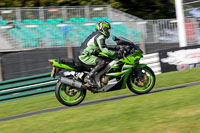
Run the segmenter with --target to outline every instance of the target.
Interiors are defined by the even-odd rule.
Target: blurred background
[[[0,0],[0,121],[2,122],[0,126],[0,133],[54,133],[68,132],[75,133],[149,133],[199,133],[200,129],[200,101],[199,97],[200,79],[199,75],[200,71],[200,60],[200,0]],[[109,45],[115,45],[115,42],[111,40],[113,36],[122,36],[132,41],[144,51],[144,56],[140,61],[141,64],[146,64],[153,70],[156,75],[156,83],[152,92],[160,92],[134,97],[134,94],[130,94],[130,90],[126,89],[93,95],[88,91],[87,96],[82,105],[76,108],[67,108],[62,106],[57,100],[54,93],[57,80],[50,77],[52,66],[49,64],[48,59],[73,58],[77,56],[81,44],[95,29],[96,22],[100,20],[105,20],[110,22],[111,26],[111,37],[105,42]],[[49,112],[44,114],[37,114],[37,113]],[[168,91],[162,91],[164,87]]]
[[[112,28],[111,33],[111,37],[107,40],[107,44],[112,45],[116,44],[111,40],[112,36],[120,36],[125,37],[137,44],[143,50],[145,54],[157,53],[161,50],[172,48],[178,48],[179,46],[178,26],[176,17],[175,2],[174,0],[157,0],[139,1],[133,0],[129,1],[119,0],[60,0],[54,1],[56,0],[1,0],[0,5],[0,80],[5,80],[29,76],[50,72],[51,67],[48,63],[48,59],[53,58],[59,59],[59,57],[72,58],[76,56],[81,44],[95,29],[96,22],[102,20],[110,21]],[[199,30],[200,10],[200,2],[197,0],[184,0],[181,2],[183,9],[184,21],[187,46],[192,46],[200,44]]]

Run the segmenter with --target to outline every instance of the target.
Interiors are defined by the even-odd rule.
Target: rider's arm
[[[115,55],[115,51],[111,50],[108,49],[105,43],[105,38],[102,36],[104,35],[100,36],[101,37],[97,38],[97,42],[98,46],[102,52],[108,55],[113,56]]]

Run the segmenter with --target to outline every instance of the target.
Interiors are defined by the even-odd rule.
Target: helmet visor
[[[104,29],[105,32],[110,32],[110,28],[106,27]]]

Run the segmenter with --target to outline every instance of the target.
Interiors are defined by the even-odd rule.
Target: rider
[[[106,61],[98,57],[97,56],[100,51],[110,56],[114,56],[119,53],[117,51],[109,50],[106,45],[105,42],[105,40],[109,38],[110,34],[109,30],[111,29],[111,25],[106,21],[99,21],[96,26],[96,31],[94,32],[83,42],[81,46],[79,58],[84,64],[91,65],[95,66],[89,73],[85,78],[84,81],[88,83],[89,85],[93,86],[95,85],[93,82],[92,78],[94,78],[94,74],[104,67],[106,63]]]

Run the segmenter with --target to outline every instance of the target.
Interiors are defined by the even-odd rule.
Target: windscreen
[[[128,43],[132,44],[133,42],[123,37],[119,37],[119,39]]]
[[[134,48],[142,53],[144,52],[136,45],[131,41],[123,37],[119,37],[119,39],[123,41],[128,43],[130,45],[131,44]]]

